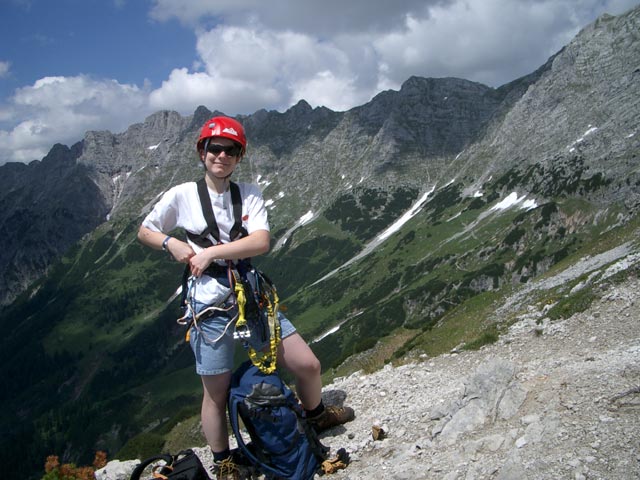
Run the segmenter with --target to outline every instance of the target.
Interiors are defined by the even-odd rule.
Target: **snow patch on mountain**
[[[521,209],[528,210],[535,208],[538,206],[535,200],[526,200],[526,195],[519,197],[516,192],[513,192],[507,196],[507,197],[489,209],[491,210],[489,211],[504,210],[514,206],[519,205]]]
[[[299,228],[311,222],[317,215],[313,211],[309,211],[301,216],[295,224],[289,229],[285,233],[277,242],[273,249],[275,251],[282,247],[289,239],[294,232]]]
[[[363,250],[342,265],[327,274],[312,284],[313,285],[317,284],[332,276],[342,269],[351,264],[368,255],[393,234],[398,231],[418,213],[420,212],[427,202],[429,197],[435,189],[435,185],[430,190],[426,192],[415,202],[411,208],[407,211],[389,227],[380,234],[371,242],[364,247]]]

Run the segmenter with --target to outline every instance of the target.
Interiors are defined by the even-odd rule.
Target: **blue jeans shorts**
[[[196,363],[196,371],[198,375],[218,375],[232,370],[234,365],[234,353],[236,344],[242,343],[234,338],[235,327],[232,322],[236,312],[235,308],[228,314],[215,315],[203,321],[198,323],[198,328],[192,325],[190,333],[190,344],[194,354]],[[277,312],[281,325],[281,338],[285,338],[296,332],[295,326],[281,313]],[[258,333],[252,330],[249,343],[256,351],[260,351],[269,345],[269,340],[263,342]],[[206,308],[206,304],[196,303],[196,312]]]

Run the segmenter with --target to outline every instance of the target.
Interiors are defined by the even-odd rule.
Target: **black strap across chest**
[[[221,242],[219,229],[212,206],[206,182],[204,177],[197,182],[197,190],[202,210],[207,226],[204,231],[199,234],[187,232],[188,238],[197,245],[204,248],[214,245],[208,236],[210,235],[215,239],[217,244]],[[230,190],[233,208],[234,223],[230,231],[230,240],[233,241],[248,235],[247,231],[242,225],[242,199],[239,186],[235,182],[230,182]]]
[[[207,226],[204,231],[199,234],[186,231],[187,237],[194,243],[202,248],[207,248],[214,245],[209,237],[209,233],[215,239],[216,243],[220,243],[220,234],[205,179],[203,178],[196,182],[199,199],[202,210]],[[242,225],[242,199],[239,187],[236,183],[230,181],[230,190],[233,208],[234,220],[234,224],[230,231],[230,242],[248,235],[247,231]],[[213,262],[203,273],[212,277],[226,277],[227,273],[227,267]],[[182,294],[181,305],[186,305],[188,289],[188,279],[191,273],[189,264],[187,264],[184,269],[182,281]]]

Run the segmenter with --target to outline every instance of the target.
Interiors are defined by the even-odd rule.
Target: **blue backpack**
[[[304,411],[297,398],[276,373],[264,374],[248,360],[234,372],[231,382],[228,405],[230,422],[240,450],[267,478],[276,478],[302,480],[312,479],[327,456],[328,450],[319,440],[314,430],[304,417]],[[247,443],[243,439],[240,420],[252,440]]]

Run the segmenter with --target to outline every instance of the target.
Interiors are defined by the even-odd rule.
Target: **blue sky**
[[[116,78],[119,82],[140,84],[147,78],[161,80],[177,65],[190,64],[196,57],[194,31],[179,24],[177,20],[162,22],[151,20],[149,16],[150,3],[143,1],[132,1],[119,5],[112,1],[79,0],[27,1],[2,0],[0,8],[2,26],[0,30],[1,60],[11,61],[11,74],[0,83],[1,97],[9,97],[14,89],[31,84],[45,76],[73,76],[83,72],[99,78]]]
[[[435,77],[456,76],[496,87],[533,71],[573,38],[579,30],[604,13],[618,15],[639,4],[636,0],[295,0],[0,0],[0,163],[41,159],[55,143],[72,144],[82,139],[87,130],[122,131],[157,110],[170,109],[189,116],[199,104],[231,115],[253,113],[260,109],[284,111],[303,98],[312,105],[342,111],[365,103],[382,90],[396,89],[411,76]]]

